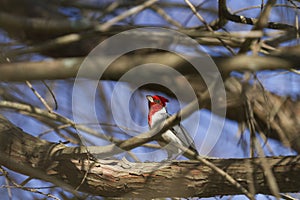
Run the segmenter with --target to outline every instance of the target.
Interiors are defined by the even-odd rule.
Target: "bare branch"
[[[78,70],[84,58],[62,58],[64,59],[59,59],[36,62],[28,62],[8,63],[0,64],[0,81],[17,81],[53,79],[63,79],[76,77]],[[214,60],[222,76],[226,78],[231,71],[253,71],[266,70],[289,69],[298,69],[299,67],[300,57],[286,53],[282,55],[260,56],[249,56],[243,55],[232,57],[213,57]],[[173,68],[179,71],[184,75],[192,74],[196,71],[185,60],[178,56],[171,53],[153,53],[146,55],[141,55],[137,54],[133,55],[125,55],[120,58],[110,65],[107,72],[102,75],[101,79],[106,80],[106,79],[117,80],[126,72],[134,67],[144,63],[160,63]],[[89,66],[89,69],[84,77],[87,78],[100,78],[95,76],[100,68],[106,68],[107,66],[101,65],[102,61],[99,59],[95,58],[95,62],[98,66]],[[149,69],[149,73],[156,73],[151,69]],[[203,56],[204,62],[207,58]]]
[[[253,30],[262,30],[267,26],[270,13],[273,6],[275,5],[276,1],[277,0],[268,0],[268,2],[266,4],[257,21],[254,25],[252,29]],[[243,53],[247,52],[250,46],[254,39],[246,39],[244,43],[242,45],[240,49],[239,53]]]
[[[159,197],[189,197],[193,196],[202,197],[206,197],[218,195],[224,195],[241,194],[241,191],[225,180],[230,176],[238,182],[243,187],[247,187],[247,175],[249,167],[246,161],[252,162],[256,191],[265,194],[271,194],[265,179],[264,172],[260,165],[260,159],[218,159],[206,160],[202,158],[206,164],[219,168],[229,175],[224,174],[225,178],[221,176],[212,169],[196,161],[174,161],[165,165],[161,163],[131,163],[125,160],[121,161],[115,160],[101,160],[92,158],[87,155],[81,159],[77,157],[70,158],[62,157],[56,154],[51,156],[49,154],[58,144],[48,142],[29,135],[14,126],[2,117],[0,125],[0,145],[1,151],[0,164],[21,173],[47,181],[51,182],[59,186],[72,190],[80,185],[79,190],[85,192],[96,195],[115,197],[146,197],[150,198]],[[299,188],[300,160],[299,156],[291,156],[289,157],[277,157],[265,158],[273,170],[281,192],[297,192]],[[64,182],[69,183],[72,187],[68,186],[64,187]],[[63,149],[64,145],[59,144]]]

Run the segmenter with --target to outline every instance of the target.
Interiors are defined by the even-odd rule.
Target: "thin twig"
[[[182,28],[182,25],[180,24],[181,23],[175,20],[163,10],[163,9],[156,5],[152,5],[151,8],[152,9],[164,19],[165,21],[178,28]]]
[[[59,198],[50,193],[45,193],[33,188],[31,188],[25,187],[17,183],[11,178],[10,177],[7,171],[4,171],[5,172],[4,174],[7,180],[15,186],[11,186],[7,185],[6,187],[9,191],[11,187],[12,188],[17,188],[27,191],[43,195],[50,198],[57,200],[61,200]],[[1,166],[0,167],[2,170],[3,171],[3,170]],[[64,186],[60,184],[60,185],[64,187]],[[31,170],[34,171],[34,169]],[[59,183],[61,182],[60,180]]]
[[[95,130],[82,125],[78,125],[73,121],[59,114],[54,112],[50,113],[46,111],[36,107],[29,105],[15,102],[5,101],[0,101],[0,107],[14,109],[23,113],[30,115],[38,116],[46,118],[53,120],[58,121],[64,124],[68,124],[77,129],[88,133],[92,135],[108,141],[114,141],[113,137],[109,137],[96,131]]]
[[[256,131],[255,124],[255,119],[253,113],[254,113],[252,107],[250,100],[246,97],[246,112],[248,124],[248,127],[250,132],[251,138],[250,136],[252,150],[251,157],[254,157],[254,151],[255,149],[258,154],[259,158],[261,162],[261,165],[264,170],[265,175],[272,194],[278,199],[280,199],[279,191],[280,193],[280,191],[274,175],[268,162],[266,162],[264,153],[262,148],[255,134],[255,129]]]
[[[204,24],[207,29],[208,30],[212,32],[214,32],[214,30],[212,28],[204,19],[197,11],[193,4],[188,0],[185,0],[185,1],[188,5],[197,18]],[[235,54],[234,50],[227,45],[222,39],[218,38],[217,38],[223,45],[226,49],[228,49],[231,54],[234,55],[235,55]]]
[[[157,0],[148,0],[142,4],[132,8],[111,19],[104,23],[105,24],[97,25],[94,29],[94,30],[102,32],[107,31],[110,27],[118,22],[123,20],[130,16],[140,12],[146,8],[149,7],[155,3],[159,1]]]
[[[54,101],[55,106],[54,110],[57,110],[58,109],[58,105],[54,92],[52,90],[44,80],[42,80],[42,82],[46,88],[47,88],[50,93],[50,94],[52,97]]]
[[[27,86],[29,87],[36,96],[42,103],[51,114],[53,111],[45,100],[37,91],[37,90],[34,89],[32,85],[29,81],[26,81]]]
[[[254,25],[252,29],[253,30],[263,30],[266,26],[267,28],[269,16],[272,8],[276,3],[276,0],[268,0],[257,21]],[[239,54],[241,53],[245,53],[247,51],[254,40],[255,39],[246,39],[241,48],[240,49]]]

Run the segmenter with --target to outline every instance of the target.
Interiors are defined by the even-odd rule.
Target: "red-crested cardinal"
[[[173,127],[162,134],[161,133],[161,137],[158,141],[159,145],[166,148],[168,154],[168,158],[170,159],[175,157],[183,153],[180,149],[175,146],[176,145],[169,144],[165,141],[171,141],[187,148],[191,150],[198,155],[200,155],[199,154],[191,137],[185,129],[184,129],[180,124]],[[167,111],[166,107],[166,103],[170,101],[164,97],[157,95],[152,96],[150,95],[145,96],[148,100],[149,111],[148,116],[148,124],[150,128],[150,129],[157,125],[158,125],[168,118],[170,115]],[[193,159],[193,157],[187,156],[185,156],[191,159]]]

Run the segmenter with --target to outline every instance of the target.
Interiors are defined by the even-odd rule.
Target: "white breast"
[[[162,109],[154,113],[152,116],[150,127],[153,127],[158,124],[164,121],[168,116],[168,114],[165,108],[162,108]]]

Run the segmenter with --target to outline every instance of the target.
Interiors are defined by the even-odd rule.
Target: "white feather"
[[[165,120],[168,116],[168,114],[166,110],[167,109],[163,107],[162,109],[154,113],[152,116],[150,127],[154,127],[154,126],[159,124]]]
[[[172,130],[168,130],[164,133],[162,134],[162,138],[167,141],[173,141],[169,144],[166,144],[162,142],[159,142],[161,146],[165,146],[166,149],[170,158],[171,155],[177,155],[181,153],[181,150],[179,149],[174,145],[172,145],[172,143],[176,143],[182,146],[195,148],[194,145],[193,141],[190,136],[185,130],[183,127],[177,125],[175,126],[174,126]],[[153,114],[152,117],[150,127],[153,127],[161,123],[165,120],[170,116],[167,112],[165,108],[162,108],[162,109]]]

